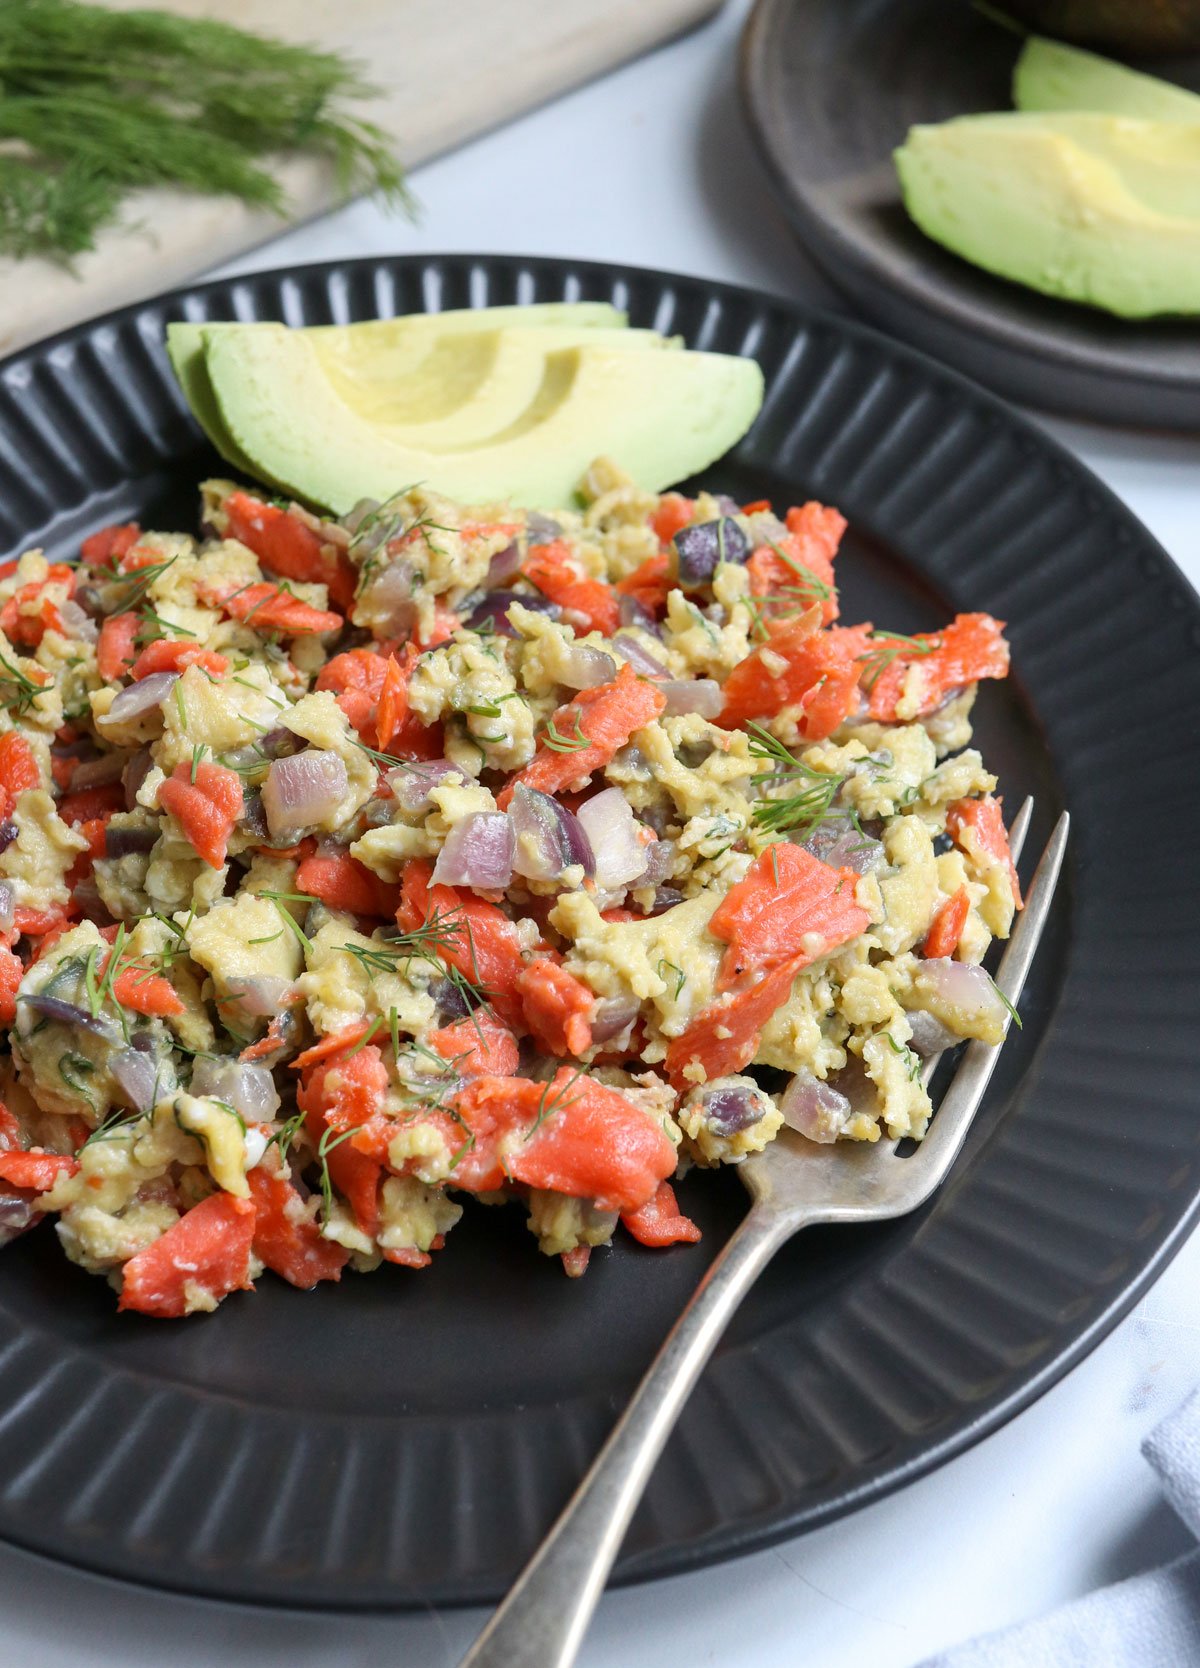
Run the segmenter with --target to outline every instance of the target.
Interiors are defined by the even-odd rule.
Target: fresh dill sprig
[[[333,163],[340,194],[377,189],[389,202],[411,209],[403,173],[382,130],[346,108],[373,93],[352,63],[340,55],[265,37],[222,22],[150,10],[116,11],[79,0],[6,0],[0,8],[0,252],[20,258],[37,255],[67,262],[94,245],[97,232],[115,219],[129,191],[166,184],[239,199],[282,215],[288,205],[270,166],[281,152],[299,151],[326,157]]]
[[[939,638],[922,639],[894,632],[871,632],[873,647],[857,659],[864,669],[860,680],[865,691],[871,691],[881,675],[899,658],[913,658],[927,656],[942,646]]]
[[[571,1103],[566,1101],[566,1096],[585,1073],[583,1067],[579,1067],[567,1081],[556,1092],[551,1093],[552,1083],[546,1083],[542,1091],[534,1120],[525,1133],[525,1139],[531,1137],[538,1128],[554,1110]]]
[[[771,769],[752,775],[751,782],[756,786],[767,784],[789,785],[794,791],[759,799],[753,807],[753,821],[763,830],[776,833],[808,834],[829,817],[845,777],[817,772],[795,757],[787,747],[761,725],[751,722],[747,726],[750,756],[771,761]]]
[[[592,745],[591,740],[582,730],[580,714],[575,714],[575,733],[564,735],[557,728],[553,717],[548,722],[543,737],[544,745],[556,752],[574,752]]]
[[[20,716],[28,711],[37,695],[42,692],[42,686],[36,683],[2,653],[0,653],[0,704],[12,710],[15,716]],[[3,207],[0,203],[0,224],[2,224]]]

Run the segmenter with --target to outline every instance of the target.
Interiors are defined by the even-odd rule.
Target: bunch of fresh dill
[[[337,54],[259,36],[217,21],[179,17],[153,10],[118,12],[76,0],[3,0],[0,4],[0,252],[19,257],[39,255],[65,260],[93,246],[97,230],[114,219],[124,196],[138,187],[169,185],[229,196],[282,214],[286,207],[280,185],[260,159],[298,150],[332,159],[342,192],[373,189],[408,207],[403,173],[379,127],[346,111],[345,104],[371,95],[355,67]]]

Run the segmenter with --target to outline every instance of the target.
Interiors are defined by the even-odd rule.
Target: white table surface
[[[1007,1427],[931,1476],[827,1529],[722,1567],[605,1596],[580,1660],[582,1668],[904,1668],[936,1648],[1032,1614],[1184,1551],[1189,1538],[1160,1499],[1137,1448],[1142,1437],[1200,1378],[1200,1239],[1196,1236],[1137,1308],[1082,1366]],[[754,285],[837,305],[798,251],[770,197],[741,122],[735,85],[736,45],[746,0],[736,0],[705,29],[420,171],[414,180],[424,211],[416,228],[363,202],[285,236],[238,264],[241,269],[383,252],[503,251],[613,259]],[[121,1588],[0,1549],[0,1661],[21,1668],[173,1668],[452,1668],[480,1624],[478,1611],[354,1619],[250,1611]],[[1195,511],[1200,438],[1128,433],[1069,421],[1043,421],[1120,494],[1200,586],[1200,518]]]

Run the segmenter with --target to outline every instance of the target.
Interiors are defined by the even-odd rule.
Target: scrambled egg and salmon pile
[[[963,1036],[1002,1037],[1006,1007],[979,964],[1021,903],[993,778],[968,742],[976,684],[1009,666],[999,622],[973,614],[916,638],[839,620],[833,561],[845,524],[836,510],[645,494],[601,460],[588,474],[577,514],[460,506],[416,488],[332,523],[217,480],[203,487],[202,539],[112,526],[88,538],[76,563],[26,553],[0,580],[0,1011],[12,1048],[0,1069],[0,1235],[9,1238],[49,1214],[70,1260],[110,1280],[124,1308],[164,1317],[210,1309],[268,1269],[302,1289],[386,1262],[424,1268],[462,1214],[464,1196],[522,1205],[541,1248],[576,1276],[619,1226],[651,1247],[698,1238],[670,1185],[687,1167],[739,1162],[790,1127],[813,1141],[923,1135],[930,1113],[919,1060]]]

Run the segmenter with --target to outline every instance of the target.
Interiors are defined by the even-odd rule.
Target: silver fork
[[[879,1221],[907,1214],[923,1203],[943,1181],[960,1150],[999,1055],[1000,1045],[969,1042],[924,1140],[910,1158],[897,1159],[895,1141],[817,1146],[786,1129],[765,1151],[738,1166],[752,1201],[750,1210],[708,1270],[585,1477],[539,1548],[459,1668],[570,1668],[648,1478],[690,1392],[739,1303],[772,1256],[797,1230],[815,1224]],[[1045,924],[1066,848],[1070,818],[1063,813],[1041,857],[1026,902],[995,978],[999,988],[1015,1008]],[[1027,799],[1010,832],[1014,858],[1020,854],[1033,807]],[[940,1057],[927,1060],[921,1079],[928,1085]]]

